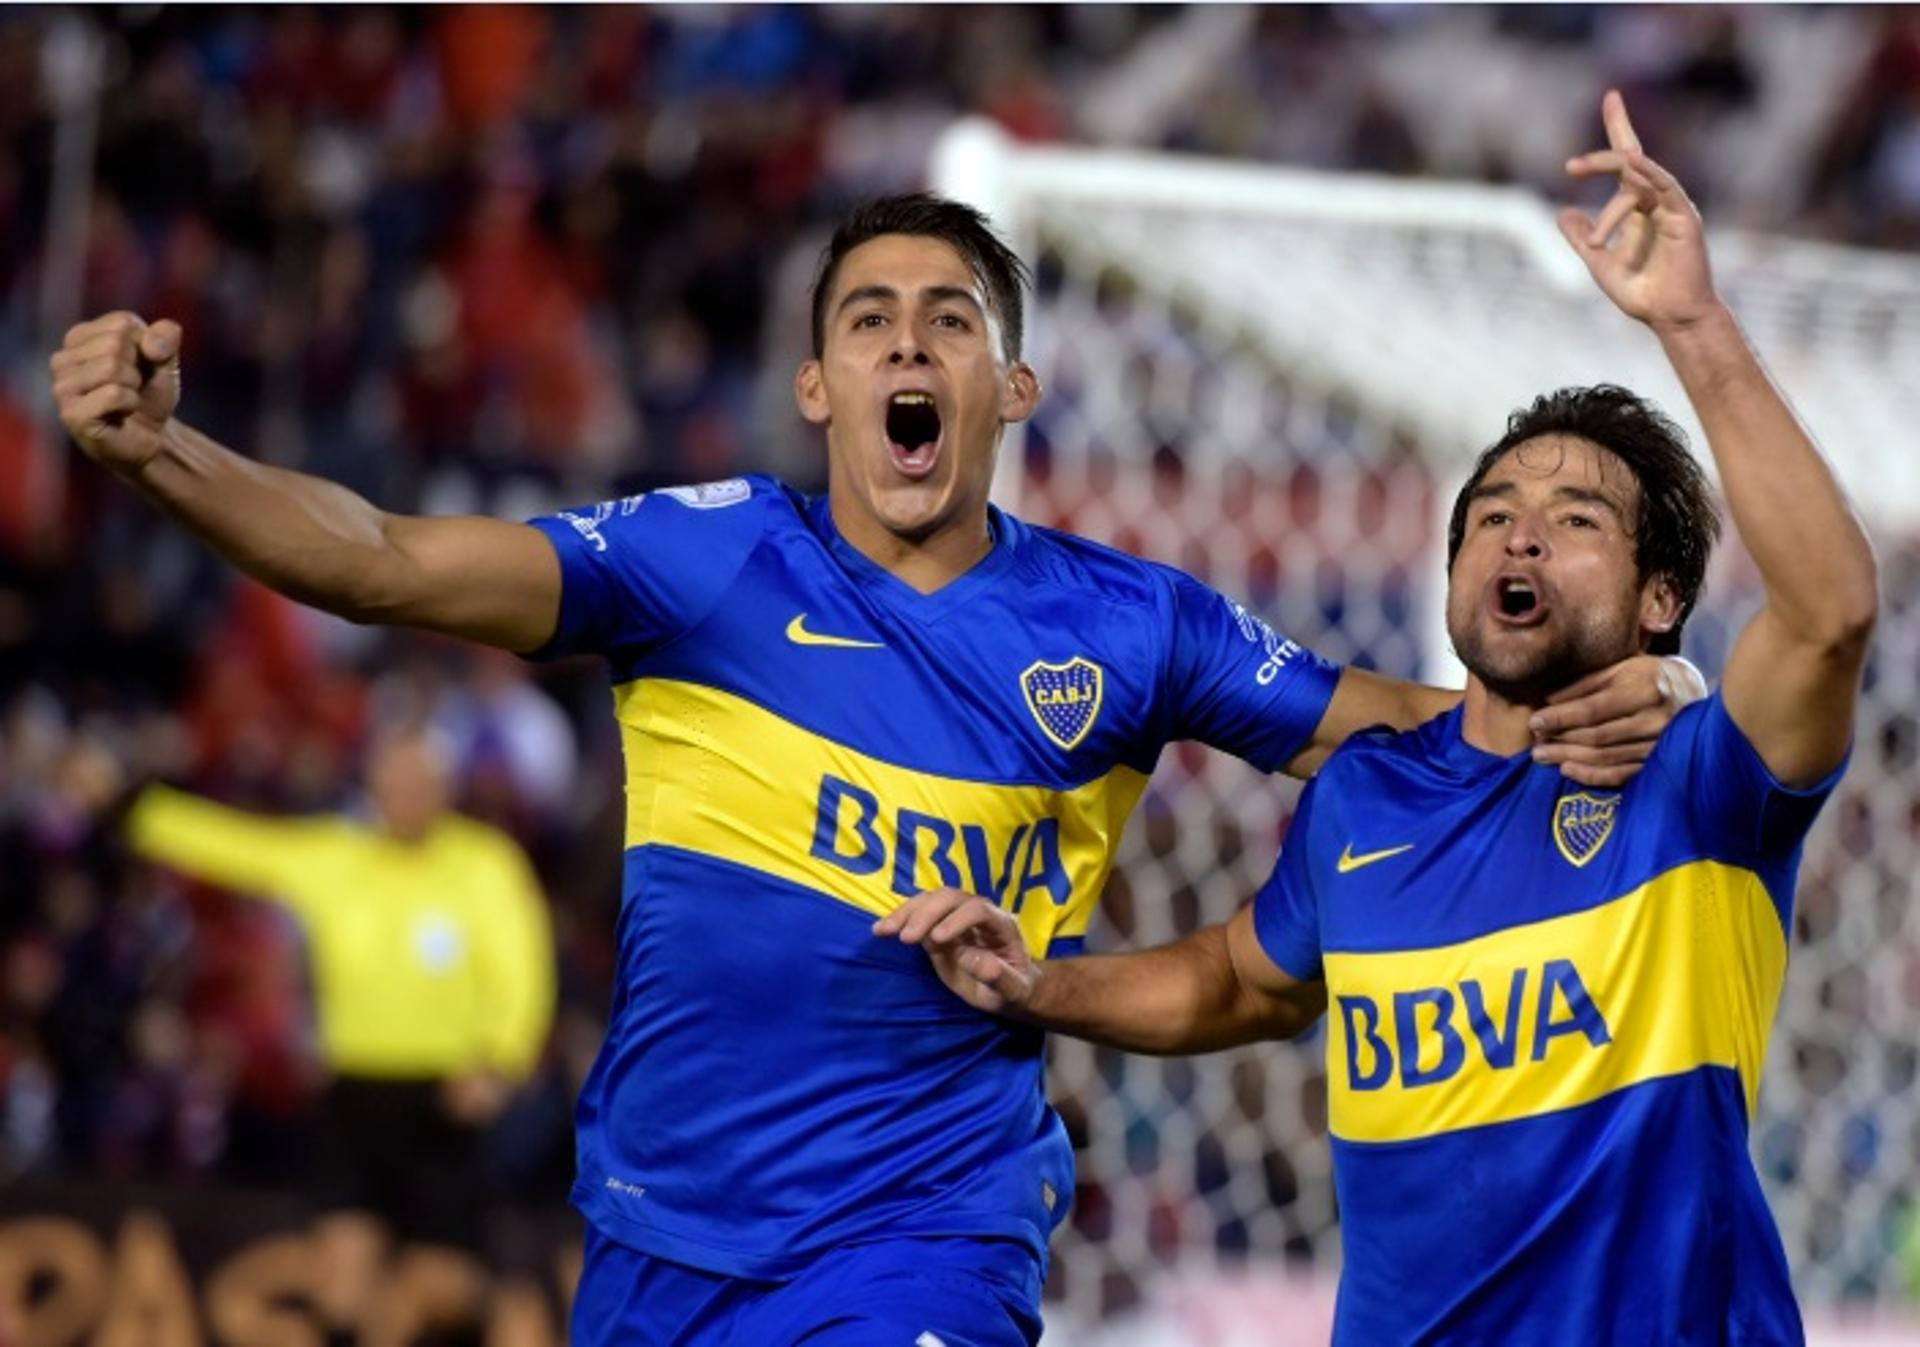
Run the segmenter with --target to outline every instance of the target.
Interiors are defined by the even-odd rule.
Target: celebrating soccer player
[[[1471,675],[1463,705],[1416,730],[1358,735],[1308,785],[1273,877],[1232,921],[1156,951],[1033,964],[1001,912],[954,892],[926,896],[879,923],[880,932],[926,946],[948,984],[978,1007],[1143,1052],[1187,1052],[1298,1032],[1328,1007],[1330,1118],[1345,1257],[1335,1340],[1351,1344],[1802,1342],[1784,1254],[1746,1150],[1746,1133],[1783,975],[1800,844],[1842,769],[1877,596],[1873,555],[1839,484],[1760,365],[1712,284],[1699,216],[1675,179],[1643,153],[1617,92],[1602,109],[1611,147],[1569,161],[1575,176],[1615,175],[1619,189],[1596,219],[1566,211],[1561,228],[1607,297],[1656,334],[1706,428],[1732,515],[1765,581],[1766,604],[1739,635],[1718,693],[1677,716],[1638,777],[1618,792],[1581,790],[1532,762],[1525,750],[1549,694],[1628,652],[1671,650],[1698,593],[1717,524],[1705,479],[1670,421],[1615,386],[1562,390],[1515,414],[1456,499],[1450,534],[1449,632]]]
[[[628,846],[612,1024],[580,1101],[577,1202],[590,1224],[572,1342],[1023,1344],[1036,1338],[1047,1239],[1072,1197],[1071,1148],[1041,1089],[1041,1034],[971,1010],[949,996],[918,951],[871,939],[869,924],[921,890],[951,886],[990,896],[1037,957],[1077,948],[1129,813],[1166,742],[1196,737],[1269,769],[1308,770],[1362,725],[1417,725],[1453,704],[1453,695],[1332,668],[1186,575],[1006,517],[987,502],[1002,427],[1031,413],[1041,389],[1021,354],[1024,268],[970,208],[919,196],[883,200],[855,214],[835,235],[813,296],[813,352],[795,379],[801,411],[826,433],[830,491],[814,500],[761,477],[664,490],[522,524],[394,516],[329,483],[243,459],[178,421],[180,329],[118,313],[76,327],[52,362],[62,419],[82,446],[240,566],[285,593],[357,620],[415,625],[525,652],[605,654],[627,752]],[[1569,774],[1597,783],[1629,776],[1671,714],[1663,664],[1635,657],[1562,710],[1571,723],[1611,721],[1563,748]]]

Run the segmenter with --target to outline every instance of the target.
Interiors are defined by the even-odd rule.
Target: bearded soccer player
[[[1801,842],[1843,767],[1877,595],[1868,542],[1834,477],[1753,354],[1712,284],[1699,218],[1678,183],[1641,151],[1617,92],[1603,106],[1611,147],[1569,162],[1575,175],[1617,174],[1620,189],[1596,221],[1568,211],[1561,227],[1604,293],[1658,336],[1708,435],[1732,515],[1765,581],[1766,604],[1739,635],[1717,694],[1684,710],[1660,738],[1644,772],[1618,792],[1581,791],[1529,759],[1530,724],[1553,691],[1631,651],[1672,649],[1697,595],[1718,525],[1704,477],[1672,423],[1618,387],[1562,390],[1517,413],[1457,498],[1450,535],[1449,631],[1471,675],[1462,706],[1410,732],[1371,731],[1352,738],[1307,786],[1273,878],[1231,922],[1159,950],[1034,965],[986,905],[950,892],[918,898],[878,927],[927,948],[949,985],[979,1007],[1143,1052],[1190,1052],[1300,1031],[1329,1004],[1330,1121],[1345,1254],[1334,1336],[1339,1343],[1801,1343],[1784,1253],[1747,1152],[1747,1130],[1781,981]]]
[[[835,234],[813,296],[814,352],[794,381],[800,411],[826,434],[830,490],[818,499],[757,477],[637,495],[532,523],[393,516],[328,482],[249,462],[177,421],[179,328],[118,313],[77,327],[52,363],[63,420],[82,446],[240,566],[286,594],[353,619],[424,627],[527,653],[606,655],[627,753],[628,837],[616,991],[607,1039],[579,1101],[577,1203],[590,1225],[573,1342],[1016,1344],[1035,1339],[1047,1238],[1072,1196],[1071,1150],[1041,1090],[1042,1035],[955,1003],[916,951],[870,939],[869,923],[920,890],[954,885],[993,897],[1037,956],[1076,950],[1130,810],[1166,742],[1200,738],[1266,769],[1310,770],[1347,734],[1367,724],[1416,725],[1452,704],[1456,695],[1333,669],[1189,577],[1001,514],[987,499],[1001,428],[1030,414],[1041,388],[1020,355],[1023,267],[970,208],[919,195],[871,204]],[[1671,669],[1645,658],[1599,677],[1560,712],[1605,742],[1551,746],[1584,780],[1625,778],[1670,716]]]

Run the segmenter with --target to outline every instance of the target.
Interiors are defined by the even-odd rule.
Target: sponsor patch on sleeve
[[[1241,634],[1247,641],[1260,644],[1265,652],[1265,659],[1256,672],[1255,680],[1262,688],[1271,683],[1291,660],[1302,651],[1297,643],[1278,634],[1270,625],[1237,602],[1227,600]]]
[[[715,509],[735,505],[748,499],[752,493],[750,483],[744,478],[736,477],[713,482],[665,488],[662,493],[693,509]]]

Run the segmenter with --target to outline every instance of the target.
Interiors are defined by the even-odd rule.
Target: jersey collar
[[[1453,772],[1465,777],[1489,776],[1512,768],[1517,764],[1532,765],[1530,753],[1525,750],[1510,756],[1498,755],[1470,744],[1463,738],[1464,703],[1422,727],[1421,733],[1427,737],[1429,749],[1433,757]]]
[[[900,615],[922,622],[932,622],[962,605],[1003,576],[1015,563],[1022,526],[990,503],[987,512],[992,545],[986,555],[966,571],[932,593],[924,595],[864,555],[840,534],[832,518],[828,497],[824,494],[809,499],[807,513],[814,532],[822,539],[844,572],[871,595]]]

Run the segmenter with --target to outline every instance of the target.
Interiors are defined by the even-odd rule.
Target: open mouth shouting
[[[903,390],[894,393],[888,400],[885,415],[885,428],[890,460],[896,470],[906,477],[917,479],[928,477],[936,465],[941,447],[942,418],[933,394],[920,390]]]
[[[1489,607],[1496,621],[1503,626],[1524,628],[1538,626],[1548,618],[1549,609],[1545,596],[1536,580],[1530,576],[1510,572],[1496,577],[1490,589]]]

